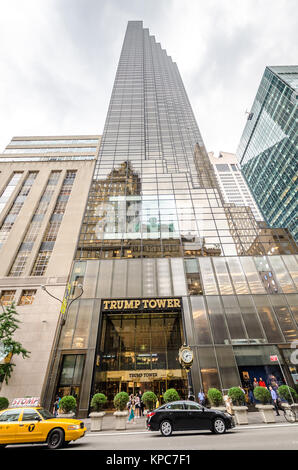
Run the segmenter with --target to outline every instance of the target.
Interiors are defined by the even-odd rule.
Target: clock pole
[[[184,344],[180,347],[179,352],[179,361],[181,366],[185,369],[187,373],[188,387],[188,398],[194,399],[193,385],[192,384],[191,369],[193,362],[193,351],[190,347],[185,344]]]

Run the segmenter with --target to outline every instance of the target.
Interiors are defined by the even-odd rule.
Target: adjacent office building
[[[19,315],[20,327],[15,334],[16,339],[30,352],[30,357],[25,360],[20,356],[14,356],[13,361],[16,365],[8,384],[2,383],[1,394],[10,399],[25,396],[40,396],[52,347],[61,307],[60,303],[41,289],[41,285],[45,285],[49,293],[58,299],[63,299],[65,288],[75,252],[82,218],[84,212],[100,141],[100,136],[86,136],[14,137],[0,156],[0,277],[1,303],[4,307],[14,301]]]
[[[226,203],[224,199],[211,164],[176,64],[140,21],[130,21],[127,28],[90,190],[69,281],[72,293],[78,283],[83,284],[84,294],[71,305],[61,324],[60,333],[55,342],[42,395],[45,406],[50,406],[56,393],[77,396],[79,416],[87,416],[91,397],[96,392],[105,392],[110,404],[119,390],[135,393],[137,389],[152,390],[159,396],[169,387],[175,387],[183,398],[187,395],[187,375],[178,362],[178,348],[185,342],[193,348],[195,356],[191,375],[194,392],[211,387],[224,389],[244,383],[256,376],[266,378],[272,373],[282,382],[283,376],[279,366],[269,359],[277,355],[289,384],[297,380],[297,368],[291,361],[291,343],[298,338],[298,292],[297,247],[289,233],[282,228],[273,229],[257,222],[250,207]]]
[[[216,178],[225,201],[230,204],[234,204],[238,206],[250,206],[254,216],[257,221],[262,221],[263,218],[243,176],[235,154],[226,152],[220,152],[217,158],[212,151],[208,153]]]
[[[240,141],[237,153],[237,157],[246,181],[261,211],[264,218],[270,227],[283,227],[288,229],[297,243],[298,237],[297,210],[298,154],[298,134],[297,130],[298,110],[298,66],[275,66],[266,68]]]

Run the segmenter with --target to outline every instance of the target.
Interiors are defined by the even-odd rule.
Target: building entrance
[[[102,392],[108,397],[109,407],[113,407],[114,396],[120,391],[124,391],[131,395],[139,392],[152,391],[156,394],[161,404],[163,393],[169,388],[176,388],[181,398],[187,397],[187,377],[178,360],[178,352],[183,340],[183,334],[181,308],[177,311],[144,311],[119,313],[103,312],[101,326],[97,348],[92,393]]]

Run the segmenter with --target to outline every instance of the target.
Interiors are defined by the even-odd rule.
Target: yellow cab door
[[[18,440],[19,436],[18,434],[19,424],[19,420],[22,409],[9,409],[0,414],[0,444],[4,444],[15,443],[19,442]]]
[[[19,436],[19,442],[25,443],[32,442],[38,442],[46,440],[46,432],[43,438],[43,422],[40,416],[36,410],[29,408],[27,409],[25,408],[19,422],[19,428],[18,432]]]

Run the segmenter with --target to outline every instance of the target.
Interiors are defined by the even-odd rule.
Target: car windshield
[[[55,418],[53,414],[51,414],[48,410],[41,408],[39,409],[38,410],[38,411],[42,417],[42,418],[46,420],[47,419],[51,419]]]

